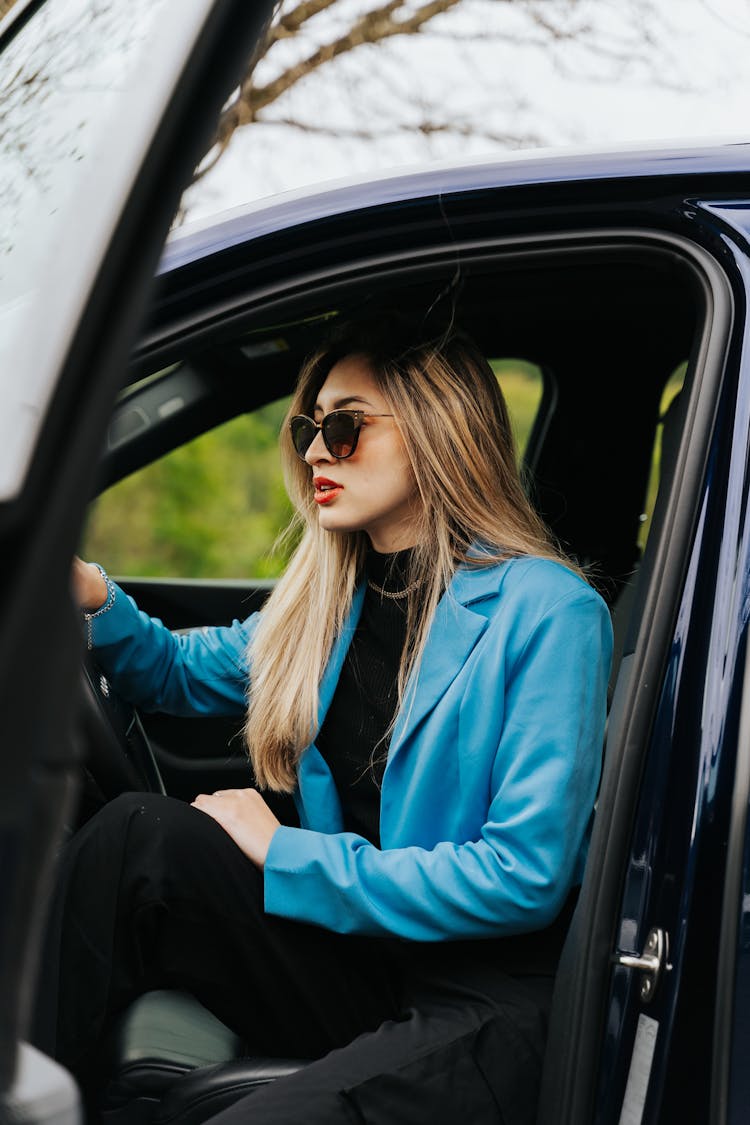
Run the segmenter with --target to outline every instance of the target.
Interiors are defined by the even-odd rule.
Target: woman
[[[453,331],[436,343],[410,340],[400,320],[344,326],[303,368],[282,443],[291,497],[306,526],[300,546],[263,610],[244,622],[178,637],[145,615],[94,565],[76,562],[74,584],[96,655],[121,692],[145,708],[190,715],[240,714],[247,704],[246,736],[257,784],[294,795],[301,826],[281,826],[259,792],[252,788],[201,795],[190,806],[162,796],[125,795],[93,818],[72,842],[53,914],[46,983],[38,1038],[90,1085],[95,1079],[97,1043],[117,1012],[149,987],[186,987],[261,1053],[314,1058],[313,1064],[252,1096],[253,1122],[456,1122],[532,1122],[552,978],[573,891],[580,879],[599,772],[611,638],[607,608],[572,564],[560,557],[526,499],[518,476],[507,412],[490,366],[467,339]],[[240,1103],[220,1116],[222,1122],[244,1121],[250,1109]]]

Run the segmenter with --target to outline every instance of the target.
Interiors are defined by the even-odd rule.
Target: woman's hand
[[[259,793],[251,788],[218,791],[210,795],[200,793],[192,803],[194,807],[214,818],[229,835],[248,858],[259,868],[263,868],[271,840],[280,823]]]
[[[76,556],[73,561],[72,576],[72,586],[73,596],[80,608],[87,612],[93,612],[100,608],[107,600],[108,592],[107,586],[100,570],[93,564],[87,563]]]

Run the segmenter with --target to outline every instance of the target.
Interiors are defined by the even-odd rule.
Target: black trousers
[[[244,1100],[214,1119],[223,1123],[252,1120],[254,1125],[448,1123],[465,1120],[475,1125],[530,1125],[534,1118],[554,965],[561,927],[522,939],[432,944],[343,936],[264,913],[262,876],[214,820],[176,799],[127,793],[90,820],[66,849],[51,909],[39,993],[34,1042],[72,1069],[90,1098],[101,1080],[97,1051],[116,1015],[145,990],[174,987],[188,990],[245,1039],[253,1053],[315,1059],[310,1066],[253,1094],[251,1108]]]

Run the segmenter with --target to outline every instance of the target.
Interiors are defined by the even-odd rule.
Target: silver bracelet
[[[93,650],[93,635],[92,624],[93,620],[101,616],[110,610],[114,604],[116,593],[116,587],[103,568],[99,564],[95,564],[105,582],[107,590],[107,596],[105,602],[95,611],[91,612],[85,611],[83,616],[86,623],[87,645],[87,651]]]

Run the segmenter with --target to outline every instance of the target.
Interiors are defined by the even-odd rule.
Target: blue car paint
[[[321,191],[297,191],[232,212],[207,226],[177,232],[167,244],[158,272],[166,273],[210,253],[215,254],[271,234],[287,232],[294,227],[370,208],[379,209],[421,200],[494,190],[545,185],[580,185],[598,181],[690,177],[692,182],[703,175],[747,175],[750,164],[750,142],[691,149],[622,151],[609,153],[538,156],[530,158],[431,168],[378,179],[358,180]]]
[[[750,357],[744,331],[744,295],[750,282],[750,269],[745,231],[750,223],[750,206],[726,207],[695,205],[691,217],[704,226],[699,240],[708,245],[717,236],[735,294],[735,322],[695,535],[671,650],[649,748],[624,891],[618,949],[641,951],[650,925],[658,924],[671,936],[670,967],[647,1014],[659,1024],[644,1121],[710,1121],[711,1106],[710,1066],[713,1048],[715,983],[722,914],[722,885],[747,641],[746,577],[750,571],[750,555],[745,520],[747,509],[747,437],[750,432]],[[597,1121],[615,1121],[622,1102],[641,1003],[638,976],[621,967],[614,968],[601,1070]],[[732,1114],[731,1123],[747,1120],[746,1064],[732,1067],[731,1090],[739,1115]],[[737,996],[734,1042],[746,1042],[750,1026],[749,992]]]

